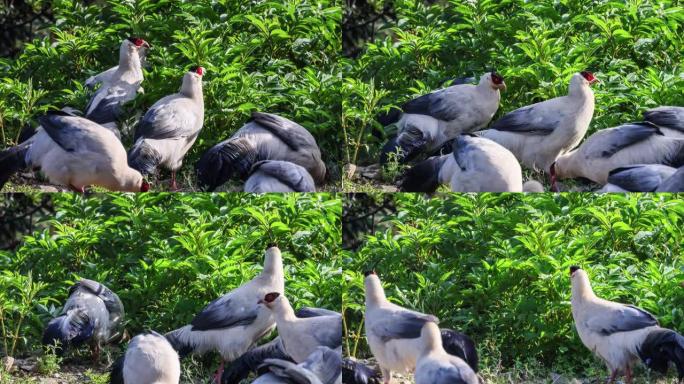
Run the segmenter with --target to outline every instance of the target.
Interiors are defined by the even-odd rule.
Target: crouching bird
[[[438,326],[433,322],[428,322],[423,325],[420,338],[422,345],[419,358],[416,365],[415,380],[416,384],[478,384],[479,381],[475,372],[464,360],[459,357],[448,354],[442,346],[442,338]]]
[[[129,344],[125,354],[113,365],[110,377],[110,384],[179,384],[181,370],[179,356],[164,336],[154,331],[150,331],[134,337]]]
[[[661,328],[653,315],[637,307],[604,300],[595,296],[586,272],[575,265],[570,270],[572,289],[572,313],[579,336],[585,346],[604,360],[610,372],[608,383],[613,383],[619,375],[625,375],[627,384],[632,384],[632,369],[634,362],[640,359],[647,367],[662,373],[667,372],[669,362],[673,362],[677,369],[680,384],[684,379],[684,337],[672,330]]]
[[[49,322],[43,334],[42,341],[44,345],[55,345],[57,354],[63,355],[69,347],[77,347],[85,343],[90,345],[94,362],[99,361],[100,350],[103,345],[120,341],[124,334],[123,326],[124,314],[124,307],[118,296],[104,285],[92,280],[82,279],[69,289],[69,296],[60,315]]]

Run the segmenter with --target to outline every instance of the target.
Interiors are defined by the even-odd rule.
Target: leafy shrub
[[[145,93],[137,98],[129,108],[131,116],[146,109],[163,96],[177,92],[184,72],[192,65],[202,65],[209,71],[204,79],[205,118],[203,131],[186,159],[184,169],[190,170],[201,154],[211,146],[228,137],[244,124],[253,110],[279,113],[305,126],[317,139],[328,165],[336,176],[336,159],[340,146],[336,135],[340,105],[337,89],[341,80],[337,59],[341,46],[340,32],[341,8],[329,0],[244,1],[238,0],[198,1],[144,0],[138,1],[110,0],[105,3],[87,6],[76,0],[52,1],[55,24],[46,29],[47,37],[33,40],[16,59],[0,59],[0,140],[5,147],[16,143],[21,128],[26,124],[36,125],[35,117],[48,109],[70,106],[83,110],[88,99],[84,84],[85,78],[118,64],[118,48],[123,38],[133,35],[142,36],[154,46],[148,56],[143,86]]]
[[[513,0],[507,1],[468,1],[454,0],[429,3],[418,1],[398,0],[393,2],[396,21],[384,19],[374,38],[368,42],[363,53],[354,60],[345,60],[346,79],[342,90],[344,107],[342,125],[346,132],[345,141],[350,153],[343,160],[351,162],[377,162],[382,139],[374,131],[383,129],[373,120],[376,114],[391,105],[398,105],[409,99],[447,85],[453,79],[466,76],[479,76],[495,67],[506,79],[508,91],[503,93],[500,107],[495,119],[514,109],[550,98],[566,94],[570,74],[586,69],[594,71],[603,82],[595,86],[596,108],[589,134],[599,129],[641,119],[642,110],[660,105],[684,105],[684,75],[681,64],[681,56],[684,49],[684,10],[678,1],[647,1],[627,2],[610,0],[592,1]]]
[[[4,335],[3,354],[39,349],[41,332],[48,319],[58,313],[67,296],[69,286],[80,278],[89,278],[102,282],[119,295],[125,306],[128,332],[133,335],[147,329],[165,332],[186,324],[209,302],[254,277],[261,269],[265,247],[270,242],[276,242],[283,252],[286,278],[286,293],[295,307],[314,306],[337,310],[341,307],[339,247],[341,242],[341,201],[333,196],[325,194],[252,195],[246,194],[112,194],[85,198],[70,194],[53,194],[55,216],[47,221],[48,227],[24,237],[22,245],[13,252],[0,252],[0,317],[6,330],[19,329],[17,337]],[[39,285],[37,293],[26,300],[26,287]],[[9,348],[16,339],[16,348]]]
[[[484,367],[492,368],[500,364],[509,368],[535,360],[545,367],[571,368],[576,372],[586,372],[588,353],[575,332],[570,307],[570,284],[568,270],[571,265],[581,265],[588,271],[597,295],[608,299],[634,304],[652,312],[660,321],[662,326],[684,331],[684,297],[680,284],[684,279],[684,265],[681,259],[684,242],[684,203],[677,195],[511,194],[451,194],[431,199],[412,194],[394,194],[393,198],[397,213],[382,216],[357,251],[345,251],[343,300],[346,331],[345,347],[350,354],[361,357],[369,356],[363,329],[363,271],[374,267],[384,283],[388,297],[399,304],[438,316],[442,327],[459,329],[473,337],[480,349]]]

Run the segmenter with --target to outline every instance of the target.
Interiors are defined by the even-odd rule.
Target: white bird
[[[138,335],[132,339],[127,348],[125,355],[114,364],[110,377],[110,384],[179,384],[181,371],[179,357],[177,353],[170,344],[165,337],[156,332],[152,331]]]
[[[610,172],[617,168],[640,164],[660,164],[675,167],[684,166],[684,139],[663,135],[660,129],[649,122],[623,124],[617,127],[599,130],[588,138],[576,149],[566,154],[560,156],[550,168],[552,182],[556,179],[583,177],[602,185],[607,183]]]
[[[109,81],[112,77],[117,71],[119,67],[118,63],[117,65],[95,75],[91,76],[85,80],[84,85],[88,88],[92,90],[98,85]],[[141,67],[145,67],[147,54],[150,47],[149,44],[143,44],[138,50],[138,55],[141,63]],[[135,43],[134,38],[130,38],[127,40]],[[137,91],[142,93],[142,87]]]
[[[438,319],[434,316],[409,310],[389,302],[386,297],[379,278],[374,272],[368,272],[364,280],[365,290],[365,325],[366,337],[372,353],[381,369],[385,384],[391,383],[391,370],[403,372],[414,370],[422,349],[421,331],[425,323],[432,322],[437,323]]]
[[[342,322],[340,314],[301,318],[297,317],[287,298],[279,292],[269,292],[258,302],[273,313],[276,323],[278,334],[282,341],[285,352],[297,363],[301,363],[319,347],[324,346],[334,350],[342,346]]]
[[[281,192],[316,192],[314,180],[305,168],[299,165],[290,162],[274,160],[265,160],[255,163],[252,167],[249,177],[245,183],[244,192],[258,193]]]
[[[284,293],[284,281],[282,256],[278,247],[271,243],[265,253],[264,267],[260,274],[248,282],[208,304],[190,323],[165,335],[182,358],[190,353],[202,354],[212,351],[216,351],[220,354],[222,359],[220,367],[217,373],[217,383],[221,376],[224,362],[231,362],[239,357],[255,345],[257,341],[271,332],[275,326],[275,320],[271,312],[257,304],[267,293],[273,292]]]
[[[420,338],[422,345],[420,356],[417,361],[415,373],[415,384],[478,384],[479,381],[476,374],[470,366],[461,358],[448,354],[444,349],[442,345],[442,337],[439,329],[436,323],[428,322],[423,325]]]
[[[523,165],[531,169],[540,169],[546,172],[557,157],[569,151],[579,144],[588,129],[593,116],[594,108],[594,95],[590,85],[598,81],[591,72],[581,72],[573,75],[570,81],[568,95],[551,99],[514,110],[493,123],[488,129],[477,133],[494,141],[509,149]]]
[[[134,99],[140,91],[140,87],[143,80],[143,74],[140,53],[150,47],[146,41],[137,37],[130,37],[122,42],[119,52],[119,65],[108,76],[101,76],[97,79],[103,83],[93,96],[86,107],[85,117],[109,129],[118,131],[117,124],[122,112],[121,108],[123,104]]]
[[[575,265],[570,270],[572,289],[571,305],[574,322],[580,338],[585,346],[604,361],[610,372],[608,383],[614,382],[619,375],[625,375],[627,384],[632,384],[632,369],[635,361],[640,359],[650,368],[666,374],[670,360],[676,365],[680,381],[684,378],[684,337],[669,329],[660,328],[657,320],[653,315],[637,307],[604,300],[595,295],[586,272]]]
[[[639,164],[614,169],[610,171],[606,184],[599,192],[653,192],[666,180],[672,176],[676,172],[676,168],[658,164]]]
[[[144,175],[154,174],[159,165],[171,171],[171,189],[177,189],[176,180],[176,172],[181,168],[183,159],[197,138],[203,126],[204,116],[204,103],[202,87],[202,78],[205,72],[204,67],[194,67],[184,75],[179,93],[167,96],[157,101],[145,114],[136,129],[133,146],[129,152],[129,164]]]
[[[288,119],[273,114],[253,112],[251,119],[228,139],[214,146],[204,153],[196,166],[197,175],[200,183],[205,190],[212,191],[232,178],[246,179],[255,163],[265,160],[277,160],[290,162],[305,168],[317,185],[323,184],[326,173],[326,165],[321,159],[321,153],[315,139],[306,128]]]
[[[398,128],[398,135],[387,143],[382,150],[381,162],[386,164],[390,153],[398,153],[398,159],[403,162],[408,161],[423,153],[429,153],[439,148],[443,144],[461,134],[481,129],[489,123],[499,107],[501,89],[506,90],[506,85],[502,76],[494,71],[482,75],[478,85],[466,84],[454,85],[419,97],[403,104],[401,110],[394,109],[388,114],[378,119],[384,126],[395,123]]]
[[[83,192],[85,187],[91,185],[98,185],[113,191],[143,192],[149,190],[149,186],[138,171],[129,167],[126,160],[126,153],[121,143],[112,132],[89,120],[63,111],[51,111],[38,119],[41,125],[34,136],[25,142],[0,153],[0,188],[13,172],[25,168],[40,169],[52,183],[67,186],[76,191]]]
[[[260,368],[261,370],[268,369],[267,373],[257,378],[252,384],[342,384],[342,378],[341,366],[342,364],[341,351],[321,346],[317,348],[301,364],[295,364],[287,360],[277,359],[266,359]]]
[[[666,106],[663,106],[651,109],[644,112],[644,120],[652,123],[658,126],[665,135],[668,136],[684,138],[684,107]]]
[[[96,363],[99,359],[100,350],[103,345],[121,340],[124,334],[123,323],[125,314],[123,304],[117,295],[105,286],[93,280],[82,279],[69,288],[69,295],[60,315],[49,322],[43,334],[42,342],[46,345],[56,345],[58,354],[63,354],[69,347],[77,347],[87,342],[91,346],[93,359]]]
[[[402,190],[412,192],[434,192],[440,184],[448,184],[453,192],[523,192],[522,171],[520,165],[514,155],[504,147],[491,140],[471,135],[461,135],[452,141],[452,153],[427,159],[413,167],[404,175],[401,185]]]

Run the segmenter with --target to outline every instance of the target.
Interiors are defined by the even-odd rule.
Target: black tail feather
[[[130,167],[139,171],[144,176],[155,174],[162,159],[162,155],[150,145],[143,140],[145,139],[138,139],[128,153],[128,163]]]
[[[280,339],[276,338],[270,342],[252,349],[247,352],[232,362],[228,368],[224,372],[221,378],[221,384],[238,384],[252,372],[256,372],[258,367],[263,364],[266,359],[279,359],[293,361],[285,352]]]
[[[380,113],[376,116],[376,120],[381,124],[385,126],[395,123],[399,121],[403,113],[401,109],[395,107],[391,107],[387,112]]]
[[[27,151],[30,147],[30,142],[25,142],[13,147],[12,147],[0,152],[0,189],[2,189],[4,185],[12,175],[19,171],[27,168],[26,159],[25,159]]]
[[[447,353],[462,358],[477,374],[478,370],[479,360],[475,344],[471,338],[464,334],[450,329],[441,329],[441,335],[443,347]]]
[[[180,359],[182,359],[191,354],[194,350],[194,346],[186,343],[182,342],[178,336],[180,329],[179,329],[166,333],[164,336],[178,354]]]
[[[655,371],[666,374],[671,361],[677,369],[679,381],[684,380],[684,337],[676,332],[668,329],[657,329],[650,332],[638,350],[639,355],[644,364]]]
[[[429,158],[417,164],[405,172],[400,183],[400,190],[407,192],[417,192],[432,193],[436,191],[439,186],[439,174],[440,170],[447,158],[447,156],[439,156]]]
[[[381,384],[381,376],[380,374],[364,364],[347,358],[344,358],[342,364],[342,382],[346,384]]]
[[[205,191],[212,191],[232,178],[237,177],[243,179],[247,177],[251,168],[257,161],[257,154],[256,150],[247,139],[241,138],[231,138],[214,146],[204,153],[196,165],[196,171],[200,185]]]
[[[110,375],[109,384],[124,384],[124,380],[123,371],[125,359],[125,355],[122,355],[115,361],[111,368]]]

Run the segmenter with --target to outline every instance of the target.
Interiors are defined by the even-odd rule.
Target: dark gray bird
[[[608,183],[599,192],[654,192],[662,183],[676,172],[675,168],[664,165],[656,164],[639,164],[618,168],[611,170],[607,179]]]
[[[678,138],[664,135],[659,127],[649,122],[623,124],[617,127],[600,130],[590,136],[576,149],[559,157],[551,167],[551,175],[552,179],[584,177],[602,185],[607,183],[610,172],[615,169],[640,164],[659,164],[677,168],[684,165],[684,138]]]
[[[317,347],[323,346],[333,349],[341,348],[342,342],[342,322],[340,314],[302,318],[297,317],[288,300],[285,296],[277,292],[272,292],[265,295],[259,303],[270,310],[274,316],[279,336],[282,340],[285,351],[295,362],[302,363],[312,354]]]
[[[403,104],[401,110],[393,110],[387,115],[378,118],[383,125],[396,124],[398,128],[398,135],[386,143],[382,150],[381,163],[386,163],[389,159],[391,153],[396,153],[397,159],[402,162],[409,161],[421,154],[427,154],[437,149],[445,143],[460,134],[474,131],[485,127],[493,117],[499,107],[500,95],[500,89],[505,89],[506,85],[502,76],[495,72],[483,74],[478,85],[466,84],[454,85],[419,97]]]
[[[156,174],[157,167],[161,166],[171,171],[171,189],[176,191],[176,172],[181,168],[183,159],[196,140],[203,126],[204,114],[204,103],[202,87],[202,79],[205,72],[204,68],[198,66],[193,68],[184,75],[179,93],[167,96],[159,100],[145,113],[136,129],[133,146],[128,153],[128,161],[131,167],[135,168],[144,175]]]
[[[179,384],[181,370],[179,357],[165,337],[153,331],[135,336],[128,345],[125,355],[116,361],[110,374],[110,384]]]
[[[652,123],[660,127],[661,131],[667,136],[680,137],[684,137],[684,107],[666,106],[661,106],[644,112],[644,120]]]
[[[43,334],[42,341],[44,345],[56,345],[58,354],[62,354],[72,347],[77,347],[85,343],[90,345],[94,362],[99,360],[100,350],[103,345],[119,341],[123,337],[124,307],[118,296],[105,286],[92,280],[82,279],[69,289],[69,296],[60,315],[49,322]]]
[[[266,359],[264,363],[260,366],[259,370],[266,373],[255,380],[253,384],[342,384],[341,366],[342,362],[340,349],[334,350],[323,346],[319,346],[300,365],[287,360],[275,359]]]
[[[254,193],[285,192],[316,192],[314,180],[305,168],[301,166],[287,161],[269,160],[256,162],[250,171],[250,175],[245,184],[244,191]]]
[[[288,119],[273,114],[254,112],[251,119],[247,123],[228,139],[216,145],[203,154],[196,166],[196,170],[199,181],[204,190],[212,191],[232,178],[246,179],[252,168],[257,162],[265,160],[278,160],[294,163],[306,169],[317,185],[323,184],[326,173],[326,167],[321,158],[320,150],[313,136],[302,126]]]
[[[146,41],[138,37],[130,37],[122,42],[119,52],[119,64],[116,68],[99,75],[89,84],[87,80],[85,85],[92,84],[96,81],[103,83],[93,96],[86,107],[85,117],[118,133],[117,123],[121,116],[123,104],[134,99],[138,95],[143,78],[142,65],[140,55],[141,51],[146,51],[150,46]]]

